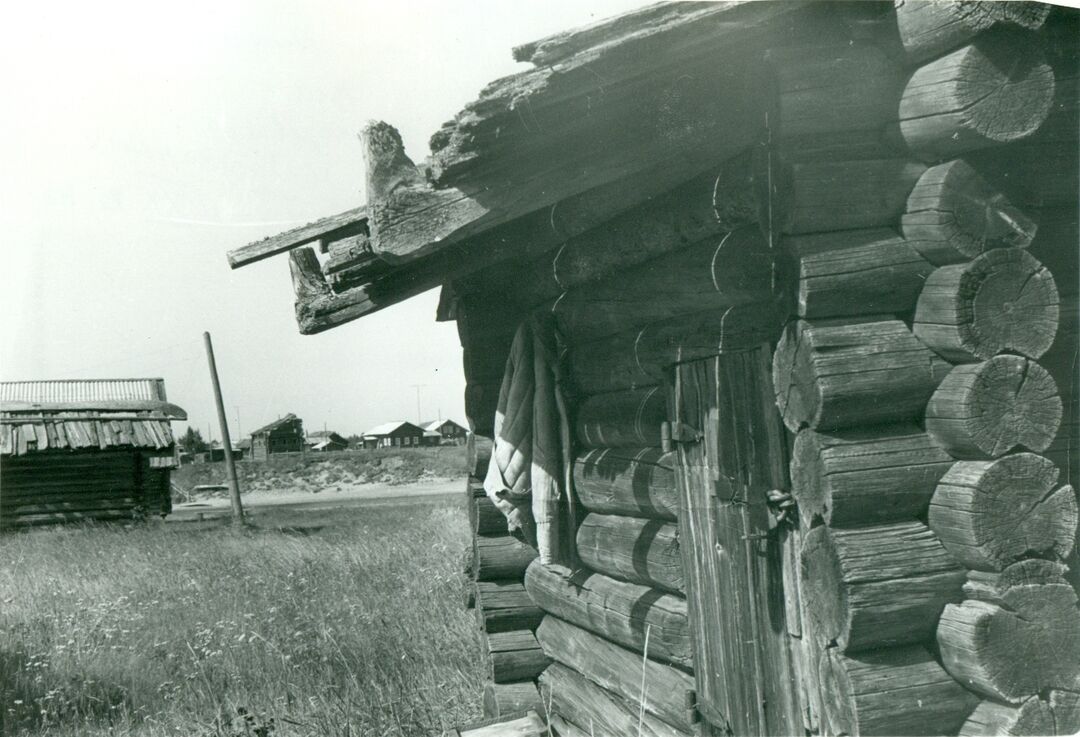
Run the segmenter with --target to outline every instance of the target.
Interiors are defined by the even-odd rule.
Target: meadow
[[[463,606],[462,558],[468,541],[466,518],[457,499],[440,498],[317,512],[263,511],[246,530],[218,524],[152,522],[134,526],[60,528],[8,534],[0,538],[0,735],[214,735],[270,737],[289,735],[439,735],[444,728],[478,718],[483,671],[474,618]]]

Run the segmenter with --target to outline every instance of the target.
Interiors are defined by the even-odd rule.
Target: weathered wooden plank
[[[679,593],[684,592],[683,569],[676,524],[669,522],[614,515],[590,513],[579,524],[576,539],[578,556],[583,564],[593,570],[618,579]]]
[[[314,221],[305,225],[271,237],[265,238],[229,252],[228,259],[231,268],[238,268],[319,240],[334,240],[367,231],[367,209],[365,205],[341,213]]]
[[[524,585],[534,601],[545,611],[640,653],[646,650],[646,632],[649,658],[686,668],[692,667],[686,600],[679,596],[636,584],[623,582],[586,570],[573,571],[561,566],[545,566],[535,563],[527,569]]]
[[[764,345],[758,349],[680,365],[676,368],[675,421],[701,431],[700,441],[678,443],[678,481],[681,496],[679,526],[689,604],[699,711],[714,727],[736,734],[795,734],[802,724],[785,620],[781,542],[770,521],[765,492],[786,487],[786,445],[776,412],[768,372],[769,349]]]
[[[591,682],[614,694],[627,703],[639,702],[645,711],[682,730],[692,732],[693,726],[687,706],[689,692],[693,691],[693,677],[682,671],[650,660],[623,648],[579,627],[549,615],[545,617],[535,635],[547,656],[574,670]]]

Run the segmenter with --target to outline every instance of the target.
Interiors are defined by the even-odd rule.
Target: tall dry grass
[[[349,509],[305,516],[302,528],[276,529],[273,519],[264,519],[258,530],[194,529],[189,525],[159,525],[135,528],[67,528],[0,537],[0,732],[7,735],[425,735],[477,717],[483,670],[473,619],[462,607],[464,582],[460,564],[468,533],[463,513],[449,502],[410,502],[406,505]]]

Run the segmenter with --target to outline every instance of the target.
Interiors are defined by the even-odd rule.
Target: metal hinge
[[[703,436],[702,432],[684,423],[678,422],[670,422],[666,421],[661,424],[661,446],[665,452],[671,452],[674,443],[692,443],[700,441]]]

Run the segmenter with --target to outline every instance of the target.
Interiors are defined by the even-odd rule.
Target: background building
[[[0,392],[0,528],[90,519],[103,520],[125,519],[152,514],[166,515],[171,509],[169,476],[178,461],[170,421],[187,419],[184,410],[167,402],[163,379],[120,379],[116,380],[66,380],[1,382]]]

